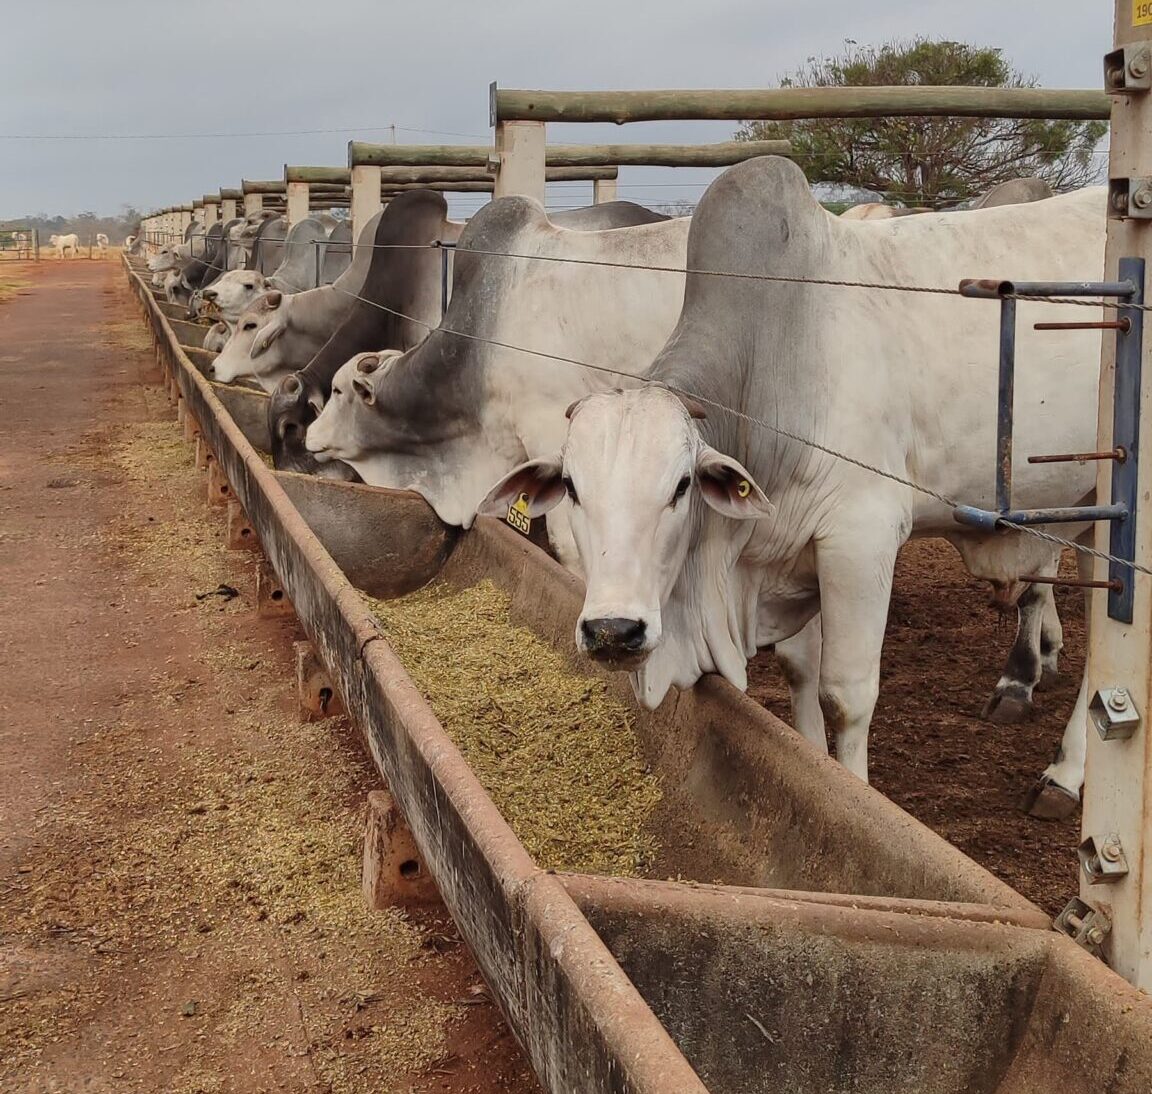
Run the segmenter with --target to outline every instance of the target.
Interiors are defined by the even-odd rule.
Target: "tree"
[[[935,207],[969,199],[1004,181],[1027,176],[1040,176],[1056,191],[1071,190],[1098,181],[1103,167],[1095,148],[1107,131],[1107,123],[1013,119],[895,117],[863,119],[816,119],[744,122],[736,134],[737,140],[790,139],[794,156],[811,181],[860,187],[883,194],[886,199],[906,205]],[[842,56],[809,59],[807,67],[780,81],[786,87],[933,85],[970,85],[990,87],[1035,87],[1037,82],[1014,71],[998,49],[918,38],[910,42],[895,41],[876,47],[862,47],[848,39]]]

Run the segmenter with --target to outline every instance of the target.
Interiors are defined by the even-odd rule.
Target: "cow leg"
[[[1055,677],[1058,673],[1059,656],[1064,646],[1062,626],[1056,606],[1054,592],[1052,586],[1045,586],[1046,595],[1041,628],[1041,639],[1040,643],[1042,682],[1047,678]]]
[[[887,512],[878,510],[866,515],[840,539],[821,542],[817,548],[817,574],[820,588],[823,638],[820,672],[819,697],[826,725],[835,738],[838,761],[866,782],[868,775],[867,743],[869,726],[879,691],[880,661],[889,607],[896,555],[904,537],[891,524],[885,532]]]
[[[823,712],[820,702],[820,674],[822,639],[821,617],[817,613],[807,625],[793,637],[775,644],[776,657],[790,690],[793,727],[822,753],[827,755],[828,749]]]
[[[1066,725],[1056,757],[1045,769],[1040,778],[1024,797],[1023,808],[1033,816],[1048,819],[1063,819],[1072,815],[1078,804],[1085,776],[1088,725],[1088,682],[1085,670],[1071,717]],[[1093,570],[1093,560],[1085,554],[1077,553],[1078,574],[1082,580],[1091,579]],[[1085,594],[1086,631],[1090,631],[1091,595]]]
[[[1041,651],[1043,622],[1049,586],[1030,584],[1017,600],[1018,626],[1015,641],[1001,676],[992,695],[982,713],[982,717],[997,724],[1013,724],[1021,722],[1030,717],[1033,707],[1033,692],[1042,675]]]

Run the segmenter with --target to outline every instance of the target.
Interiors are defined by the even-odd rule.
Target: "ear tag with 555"
[[[526,493],[521,493],[508,509],[506,520],[513,528],[525,535],[530,533],[531,520],[530,515],[529,498]]]

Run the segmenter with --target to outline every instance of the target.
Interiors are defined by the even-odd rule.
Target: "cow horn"
[[[374,373],[379,367],[381,363],[379,356],[374,354],[363,356],[357,363],[356,369],[359,373],[366,374]]]
[[[570,420],[578,407],[584,401],[583,397],[574,401],[566,408],[565,415],[566,419]]]

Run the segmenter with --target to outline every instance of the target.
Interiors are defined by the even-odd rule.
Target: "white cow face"
[[[376,402],[375,379],[383,374],[391,360],[400,356],[399,351],[383,351],[358,354],[342,365],[333,378],[330,396],[308,429],[304,446],[321,462],[336,460],[354,462],[363,458],[372,449],[374,409]]]
[[[280,291],[272,291],[261,296],[242,313],[231,336],[211,367],[212,378],[223,383],[229,383],[242,379],[253,379],[271,393],[282,378],[292,371],[276,351],[276,342],[288,327],[288,299]]]
[[[638,389],[590,396],[570,408],[568,436],[559,459],[526,462],[500,481],[480,506],[480,513],[503,517],[516,502],[534,518],[568,499],[571,527],[587,583],[585,603],[575,630],[578,649],[614,669],[636,671],[661,642],[663,615],[698,529],[701,502],[724,516],[740,520],[761,518],[773,512],[771,504],[743,465],[706,445],[692,419],[705,416],[699,407],[664,388],[651,385]],[[698,574],[689,579],[707,581],[710,575]]]
[[[148,269],[155,273],[160,273],[176,269],[179,263],[174,246],[169,244],[164,246],[154,255],[147,260]]]
[[[221,275],[213,284],[201,293],[203,299],[215,305],[223,319],[230,324],[236,324],[245,310],[260,296],[269,291],[264,276],[257,271],[245,270],[234,270]]]

